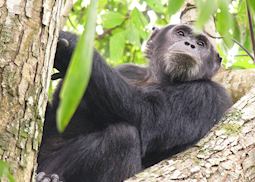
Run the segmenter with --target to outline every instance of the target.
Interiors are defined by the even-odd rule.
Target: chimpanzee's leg
[[[74,139],[57,151],[50,154],[49,158],[39,164],[38,171],[41,172],[45,172],[49,177],[52,174],[57,174],[62,181],[69,182],[77,181],[75,182],[119,182],[133,175],[141,170],[141,160],[140,139],[138,131],[135,127],[124,124],[114,124],[116,125],[111,125],[102,131],[79,137],[74,140]]]

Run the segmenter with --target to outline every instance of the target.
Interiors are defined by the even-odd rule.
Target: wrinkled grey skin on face
[[[169,81],[188,81],[202,79],[209,79],[216,73],[220,66],[220,61],[221,59],[216,51],[204,34],[198,34],[193,32],[192,28],[186,25],[170,25],[160,29],[155,29],[148,42],[147,47],[146,54],[150,61],[150,65],[152,69],[152,75],[154,79],[160,81],[164,80]]]

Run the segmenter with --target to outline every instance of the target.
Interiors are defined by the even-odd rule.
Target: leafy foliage
[[[153,26],[163,26],[169,23],[169,19],[179,11],[181,7],[185,4],[185,0],[131,0],[99,0],[98,3],[97,31],[95,46],[106,57],[108,62],[113,65],[130,62],[145,64],[146,60],[140,47],[144,48],[143,46],[149,35]],[[213,1],[209,0],[194,0],[198,13],[197,20],[195,24],[199,29],[203,28],[206,22],[213,16],[215,19],[217,31],[219,33],[219,37],[223,37],[222,41],[220,41],[223,56],[230,67],[235,61],[239,61],[239,59],[235,60],[235,56],[229,56],[229,51],[236,45],[233,40],[238,41],[245,48],[252,53],[252,48],[249,29],[249,24],[247,16],[247,2],[254,16],[255,12],[255,0],[217,0]],[[87,7],[82,0],[78,0],[69,16],[69,20],[66,25],[66,29],[80,33],[82,25],[86,20]],[[234,54],[239,56],[241,52],[246,54],[247,59],[251,59],[243,50],[243,48],[239,47]],[[248,69],[251,65],[243,67]],[[245,58],[245,56],[241,56],[241,58]]]

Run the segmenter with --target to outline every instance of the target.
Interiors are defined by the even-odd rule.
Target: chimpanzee
[[[224,88],[210,80],[220,67],[221,59],[205,35],[194,32],[190,26],[181,24],[179,25],[170,25],[154,30],[147,43],[146,54],[150,62],[148,67],[144,68],[131,65],[125,65],[115,69],[108,66],[96,50],[94,52],[91,78],[88,87],[80,104],[64,133],[59,134],[56,129],[56,112],[59,102],[59,93],[62,83],[59,84],[52,103],[47,106],[43,138],[38,159],[38,169],[37,182],[45,180],[51,181],[80,182],[120,182],[145,168],[154,164],[163,159],[183,150],[199,141],[219,120],[227,109],[231,106],[231,100]],[[60,75],[55,75],[56,78],[64,76],[76,43],[76,36],[66,32],[61,32],[56,54],[54,66],[60,71]]]

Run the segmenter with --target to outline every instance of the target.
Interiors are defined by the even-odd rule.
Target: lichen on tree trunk
[[[7,161],[10,165],[15,178],[20,182],[25,181],[30,181],[36,166],[36,157],[38,148],[41,138],[44,114],[47,101],[47,93],[55,51],[60,22],[60,17],[63,0],[19,0],[15,1],[11,0],[0,0],[0,114],[0,159]]]

